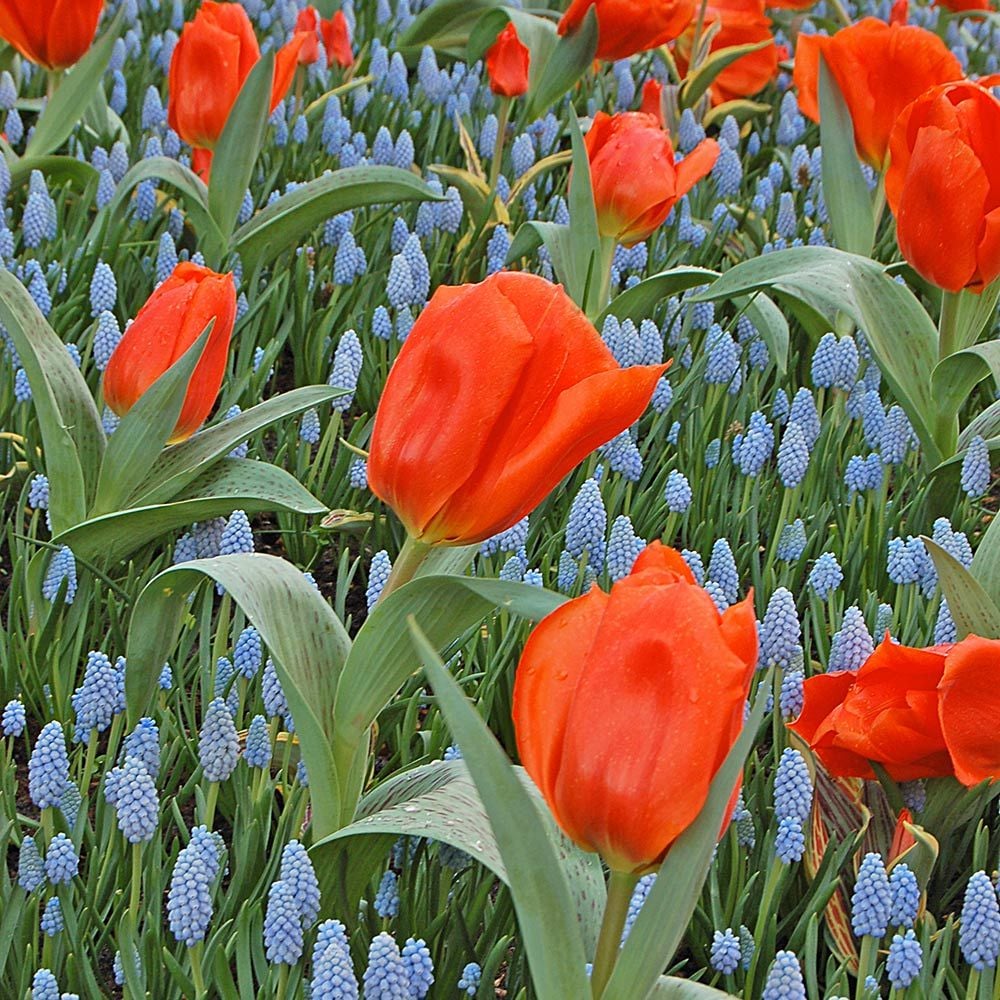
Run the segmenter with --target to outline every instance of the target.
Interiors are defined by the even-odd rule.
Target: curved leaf
[[[546,62],[537,76],[532,75],[530,88],[526,96],[529,116],[540,117],[567,93],[592,64],[596,54],[598,33],[596,10],[591,8],[587,13],[579,29],[569,34],[559,36]]]
[[[660,976],[649,995],[649,1000],[738,1000],[733,995],[701,983],[668,976]]]
[[[329,872],[331,881],[347,879],[351,884],[344,887],[352,912],[367,881],[385,858],[388,844],[375,834],[386,834],[391,842],[401,836],[425,836],[463,850],[509,885],[509,876],[482,801],[464,761],[436,761],[393,776],[364,797],[359,804],[355,821],[311,849],[318,871]],[[535,801],[560,864],[565,874],[588,954],[595,946],[606,893],[604,878],[597,856],[580,851],[559,831],[536,788],[521,767],[513,768],[528,795]]]
[[[956,627],[958,640],[973,634],[988,638],[1000,638],[1000,610],[974,575],[944,549],[932,540],[922,536],[922,540],[935,565],[942,590],[948,602],[948,608]]]
[[[329,748],[327,720],[322,717],[323,708],[332,704],[333,694],[351,642],[342,624],[322,597],[290,562],[264,554],[244,554],[192,561],[161,572],[139,594],[130,623],[127,650],[126,692],[130,722],[133,726],[148,709],[164,662],[173,654],[187,606],[187,596],[207,577],[222,585],[260,634],[263,643],[271,655],[294,719],[310,780],[314,828],[322,835],[337,829],[337,787]]]
[[[55,536],[56,543],[69,545],[81,558],[114,563],[165,533],[189,526],[195,522],[229,514],[238,508],[250,513],[277,511],[313,515],[323,513],[328,509],[285,470],[267,463],[243,459],[222,459],[188,485],[173,502],[135,507],[83,521]]]
[[[279,254],[298,245],[302,238],[331,216],[348,210],[375,204],[411,201],[444,200],[412,172],[389,166],[346,167],[326,174],[298,187],[265,207],[234,234],[232,249],[239,253],[247,271],[251,273],[256,266],[267,263]]]
[[[774,42],[770,38],[761,41],[723,48],[715,51],[705,60],[693,74],[686,77],[681,86],[678,96],[678,104],[681,109],[692,108],[706,92],[721,72],[737,60],[748,54],[758,51]]]
[[[15,346],[27,375],[41,434],[46,469],[52,488],[50,512],[53,531],[59,532],[84,519],[87,507],[93,495],[106,441],[98,412],[89,388],[67,352],[65,345],[51,328],[25,287],[11,272],[0,268],[0,317]]]
[[[830,248],[802,247],[783,250],[743,262],[723,274],[705,291],[693,297],[694,301],[732,298],[758,290],[769,290],[780,299],[803,303],[834,324],[837,313],[844,312],[863,330],[891,389],[906,412],[923,447],[928,465],[937,465],[943,456],[933,434],[933,415],[938,411],[930,388],[931,373],[937,361],[937,331],[930,318],[909,289],[893,281],[876,261]]]
[[[409,58],[415,58],[426,44],[437,51],[458,58],[465,57],[471,31],[484,12],[502,6],[504,0],[438,0],[421,11],[400,35],[397,41],[398,48]]]
[[[588,995],[588,981],[585,969],[586,956],[567,881],[547,831],[538,799],[529,796],[498,742],[441,661],[434,647],[410,618],[411,637],[448,724],[462,748],[466,764],[478,790],[508,876],[509,885],[533,981],[539,997],[566,998]]]
[[[940,410],[951,415],[957,414],[973,389],[980,382],[992,374],[996,386],[1000,389],[1000,341],[990,341],[960,350],[942,359],[933,369],[931,381],[931,389]]]
[[[88,163],[79,160],[72,156],[60,155],[42,155],[38,156],[24,156],[9,162],[12,188],[27,181],[34,170],[38,170],[51,181],[73,183],[83,190],[89,183],[98,183],[99,175],[96,169]]]

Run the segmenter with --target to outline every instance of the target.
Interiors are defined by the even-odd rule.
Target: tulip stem
[[[430,550],[431,546],[419,541],[408,535],[400,552],[392,567],[389,577],[379,597],[379,603],[389,594],[413,579],[422,562]]]
[[[939,341],[938,356],[939,362],[950,356],[958,349],[960,340],[959,303],[959,293],[944,291],[942,297],[938,328]],[[955,453],[957,447],[958,429],[958,414],[949,408],[940,409],[935,416],[935,439],[943,457],[949,457]]]
[[[620,951],[622,933],[634,889],[639,877],[631,873],[612,870],[608,884],[607,899],[595,955],[591,979],[592,994],[595,999],[601,997],[610,978]]]
[[[491,199],[495,197],[497,185],[501,168],[502,157],[513,99],[509,97],[503,97],[500,102],[498,117],[497,135],[490,166],[489,181],[490,195]]]

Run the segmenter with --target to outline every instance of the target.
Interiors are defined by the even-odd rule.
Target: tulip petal
[[[983,286],[989,284],[1000,276],[1000,207],[986,215],[984,222],[984,231],[977,250],[977,259],[979,275]]]
[[[696,183],[710,172],[719,156],[720,149],[717,141],[713,139],[704,139],[677,164],[675,194],[678,199],[688,192]]]
[[[947,657],[940,687],[940,720],[957,779],[968,786],[1000,778],[1000,742],[996,734],[997,719],[1000,714],[1000,641],[970,636],[954,647]]]
[[[74,65],[88,50],[94,39],[104,4],[93,0],[56,0],[50,19],[47,40],[47,64],[54,68],[63,68]]]
[[[308,37],[304,33],[296,32],[290,40],[276,54],[275,64],[271,95],[270,111],[272,112],[284,98],[292,82],[298,64],[300,52]]]

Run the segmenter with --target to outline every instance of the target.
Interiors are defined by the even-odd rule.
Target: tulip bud
[[[525,93],[528,88],[530,53],[527,47],[521,42],[513,22],[509,22],[499,34],[487,53],[486,66],[491,90],[496,94],[506,97],[516,97]]]
[[[343,11],[339,10],[330,19],[320,22],[320,29],[327,55],[328,64],[336,63],[342,68],[348,68],[353,65],[354,57],[351,45],[350,29]]]
[[[298,54],[298,64],[302,66],[309,66],[319,58],[318,33],[319,17],[315,8],[310,5],[301,10],[295,24],[295,33],[304,35],[303,42]]]
[[[236,293],[232,276],[215,272],[188,262],[177,265],[172,275],[155,290],[126,331],[111,357],[104,375],[103,392],[108,406],[119,416],[126,414],[138,400],[191,346],[214,319],[214,324],[203,353],[194,370],[180,414],[168,443],[176,443],[192,435],[206,420],[217,398],[226,367],[229,343],[236,316]]]

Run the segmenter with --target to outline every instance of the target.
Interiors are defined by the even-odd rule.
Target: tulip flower
[[[313,64],[319,58],[319,37],[318,33],[319,21],[319,16],[315,8],[310,5],[301,10],[297,18],[294,31],[304,36],[297,60],[299,65],[306,66]]]
[[[966,287],[975,293],[1000,276],[1000,121],[1000,102],[983,88],[968,81],[935,87],[916,99],[899,116],[890,139],[890,163],[886,178],[886,197],[897,222],[897,238],[901,252],[919,274],[945,291],[956,292]]]
[[[967,13],[974,14],[977,12],[989,12],[995,9],[990,0],[935,0],[937,6],[941,6],[953,13]]]
[[[194,370],[180,414],[168,443],[175,443],[191,436],[207,419],[217,398],[225,371],[229,344],[236,316],[236,293],[231,274],[220,274],[189,262],[182,262],[152,294],[128,328],[111,357],[104,375],[103,391],[106,403],[119,416],[125,415],[152,384],[174,364],[201,335],[210,322],[214,323],[203,353]]]
[[[968,787],[986,780],[1000,779],[1000,745],[995,738],[995,721],[1000,708],[1000,641],[971,636],[959,643],[922,649],[903,646],[886,638],[858,671],[841,671],[817,675],[805,680],[803,711],[790,727],[809,744],[831,775],[875,779],[872,762],[880,764],[895,781],[952,776]]]
[[[818,83],[819,59],[822,54],[842,94],[852,119],[858,156],[879,172],[885,170],[890,134],[897,118],[906,106],[931,87],[964,78],[961,64],[938,36],[918,26],[890,24],[869,16],[831,36],[799,35],[793,77],[798,93],[798,102],[803,115],[819,122]]]
[[[328,63],[332,65],[334,62],[342,68],[348,68],[353,65],[354,57],[351,45],[350,29],[343,11],[339,10],[329,19],[321,21],[319,27],[326,51]]]
[[[608,594],[596,587],[542,619],[528,639],[515,676],[513,715],[519,756],[563,831],[586,851],[598,851],[613,871],[639,874],[658,867],[671,846],[701,813],[712,782],[742,729],[744,707],[757,661],[756,624],[751,597],[720,615],[708,593],[696,584],[680,553],[654,542],[641,553],[630,575],[614,584]]]
[[[694,0],[573,0],[558,24],[559,35],[575,32],[581,26],[591,7],[595,8],[598,25],[598,43],[595,58],[611,61],[627,58],[637,53],[663,45],[677,38],[694,18],[696,6]]]
[[[727,48],[749,44],[766,43],[762,48],[741,56],[721,71],[712,82],[709,91],[713,105],[755,95],[777,76],[779,52],[772,35],[771,21],[764,12],[764,0],[709,0],[705,8],[704,22],[707,27],[718,23],[719,29],[710,42],[710,52],[714,53]],[[694,29],[692,25],[677,41],[675,56],[681,75],[687,75],[695,39]]]
[[[600,234],[628,247],[643,241],[661,225],[676,202],[711,170],[719,154],[718,143],[712,139],[705,139],[680,162],[676,164],[670,136],[653,116],[639,112],[620,113],[613,116],[598,112],[585,139]]]
[[[511,526],[528,513],[588,454],[637,420],[646,407],[665,365],[619,367],[597,332],[560,287],[528,273],[499,272],[480,284],[439,288],[417,320],[389,374],[375,417],[367,469],[369,487],[397,513],[415,544],[462,545],[480,541]]]
[[[654,117],[663,128],[665,123],[663,101],[663,86],[656,79],[648,79],[643,86],[640,111]]]
[[[194,167],[206,180],[209,173],[212,153],[245,80],[260,58],[260,49],[249,18],[239,3],[221,3],[205,0],[192,21],[185,25],[172,57],[169,74],[168,120],[171,127],[195,149]],[[291,83],[301,49],[307,40],[305,33],[296,33],[291,41],[277,52],[269,107],[271,112],[283,98]]]
[[[517,97],[527,92],[530,57],[529,49],[521,42],[513,22],[509,22],[499,34],[486,54],[486,65],[490,88],[495,94],[510,98]]]
[[[71,4],[58,0],[0,0],[0,37],[30,61],[51,70],[62,70],[75,64],[89,49],[93,41],[100,16],[104,8],[104,0],[72,0]]]

